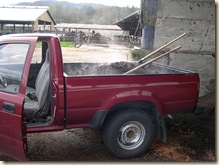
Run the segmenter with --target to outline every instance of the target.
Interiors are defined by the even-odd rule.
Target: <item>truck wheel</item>
[[[109,152],[115,156],[121,158],[129,158],[139,156],[143,154],[149,147],[154,137],[154,128],[152,120],[149,117],[145,112],[136,110],[135,109],[133,110],[129,111],[124,111],[115,113],[111,116],[108,119],[104,127],[103,133],[103,137],[104,143]]]

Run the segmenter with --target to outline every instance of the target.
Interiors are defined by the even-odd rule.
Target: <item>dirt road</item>
[[[123,46],[114,45],[108,46],[107,45],[103,46],[88,46],[84,45],[79,48],[62,48],[63,60],[65,62],[109,62],[126,61],[130,61],[132,60],[129,49]]]

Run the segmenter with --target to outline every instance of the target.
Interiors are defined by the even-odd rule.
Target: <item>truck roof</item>
[[[2,37],[51,37],[49,38],[54,37],[59,37],[55,34],[51,33],[20,33],[16,34],[8,34],[0,36]]]

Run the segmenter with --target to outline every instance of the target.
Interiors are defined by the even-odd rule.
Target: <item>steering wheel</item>
[[[0,85],[5,88],[6,86],[7,88],[8,83],[7,85],[7,81],[6,78],[1,75],[0,76]]]

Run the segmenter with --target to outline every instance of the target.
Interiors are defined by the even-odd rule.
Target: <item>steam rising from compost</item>
[[[116,62],[112,63],[77,63],[71,64],[66,63],[64,66],[65,73],[70,76],[89,75],[95,76],[98,75],[120,75],[134,68],[139,65],[137,62]],[[147,66],[141,68],[137,70],[130,74],[134,74],[138,75],[143,74],[143,75],[148,74],[157,74],[165,71],[161,71],[160,68],[158,68],[151,65],[147,65]],[[167,69],[166,71],[164,72],[167,72]]]

